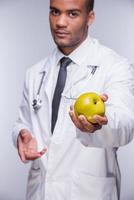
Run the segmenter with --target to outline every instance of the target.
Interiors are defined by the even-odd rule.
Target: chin
[[[66,47],[70,46],[70,43],[67,39],[63,38],[54,38],[54,40],[57,46],[62,47]]]
[[[67,44],[69,43],[61,42],[55,42],[58,47],[60,48],[64,48],[68,47],[68,48],[72,45]]]

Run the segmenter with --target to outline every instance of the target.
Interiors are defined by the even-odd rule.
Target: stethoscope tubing
[[[43,83],[44,77],[45,79],[46,72],[43,72],[40,82],[37,92],[36,97],[33,101],[32,104],[34,110],[36,111],[40,109],[42,105],[42,100],[40,98],[40,93]],[[96,71],[98,66],[93,66],[89,65],[88,68],[89,66],[92,67],[91,74],[92,77],[94,75]],[[75,100],[77,98],[73,98],[73,97],[71,98]]]

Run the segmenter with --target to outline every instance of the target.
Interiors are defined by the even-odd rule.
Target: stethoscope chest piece
[[[33,105],[32,103],[33,108],[35,111],[39,110],[42,106],[42,101],[39,96],[38,94],[37,96],[33,101]]]

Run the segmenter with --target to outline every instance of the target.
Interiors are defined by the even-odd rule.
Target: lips
[[[65,36],[69,35],[69,33],[65,31],[59,30],[58,30],[54,32],[56,36],[61,37],[67,37]]]

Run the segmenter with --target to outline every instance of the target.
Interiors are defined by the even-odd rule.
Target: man
[[[19,116],[13,131],[13,138],[18,150],[19,156],[23,162],[30,160],[33,162],[29,173],[26,200],[115,200],[119,199],[120,193],[120,173],[116,156],[116,152],[119,146],[125,145],[131,141],[134,127],[134,105],[131,103],[134,102],[134,79],[131,73],[131,68],[126,60],[118,55],[110,49],[103,46],[96,40],[92,38],[88,35],[88,29],[94,20],[95,15],[93,10],[94,0],[50,0],[50,12],[49,16],[52,35],[57,46],[50,56],[31,68],[27,71],[22,101],[19,111]],[[95,115],[96,124],[89,123],[83,115],[76,117],[73,110],[73,105],[77,97],[81,94],[90,91],[100,94],[101,98],[105,103],[106,107],[106,115],[102,117]]]

